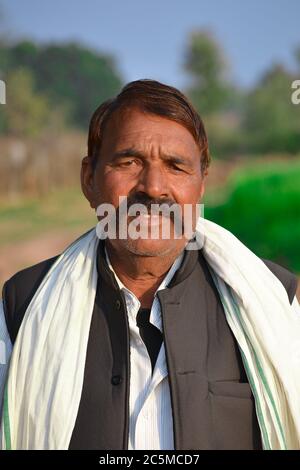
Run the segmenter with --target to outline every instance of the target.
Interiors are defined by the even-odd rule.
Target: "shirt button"
[[[111,378],[111,383],[114,385],[119,385],[122,381],[122,377],[120,375],[116,375]]]
[[[121,308],[121,304],[120,300],[116,300],[116,303],[115,304],[117,309],[119,310]]]

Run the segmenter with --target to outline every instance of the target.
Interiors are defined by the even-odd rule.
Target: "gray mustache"
[[[181,213],[172,210],[168,212],[168,211],[173,205],[178,206],[176,202],[169,198],[150,198],[145,194],[137,193],[127,197],[127,210],[129,210],[132,205],[137,204],[142,204],[146,209],[149,214],[154,203],[159,210],[159,213],[163,215],[168,215],[175,226],[183,233],[184,227],[184,221]],[[119,217],[120,206],[117,209],[117,214]],[[161,210],[160,209],[161,206],[163,206]]]
[[[147,209],[149,211],[151,210],[151,206],[155,204],[155,205],[159,205],[159,206],[163,204],[169,206],[167,207],[171,207],[173,204],[177,204],[173,200],[166,198],[150,198],[145,195],[141,194],[140,195],[136,194],[127,198],[127,204],[129,209],[133,204],[143,204]]]

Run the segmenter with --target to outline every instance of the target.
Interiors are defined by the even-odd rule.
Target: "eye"
[[[170,162],[169,165],[171,169],[177,172],[183,172],[184,170],[175,163]]]
[[[122,167],[128,167],[133,166],[134,163],[136,163],[136,160],[134,159],[130,159],[126,160],[121,160],[118,165]]]

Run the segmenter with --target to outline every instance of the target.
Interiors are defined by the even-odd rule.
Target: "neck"
[[[178,248],[164,256],[145,256],[137,255],[122,249],[119,250],[107,240],[105,245],[107,250],[110,261],[114,270],[121,281],[130,291],[134,293],[141,303],[142,308],[151,308],[156,290],[159,286],[175,260],[183,249],[183,247]]]

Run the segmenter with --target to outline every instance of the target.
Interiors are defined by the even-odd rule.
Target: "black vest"
[[[254,400],[249,386],[236,341],[227,323],[222,305],[201,250],[186,251],[182,264],[167,288],[157,293],[161,305],[164,339],[170,386],[175,448],[181,450],[208,449],[261,449],[260,433],[255,411]],[[100,450],[127,449],[129,429],[129,392],[130,364],[129,329],[124,297],[106,263],[104,255],[104,242],[100,241],[97,257],[98,285],[89,335],[82,394],[77,417],[70,443],[69,449],[96,449]],[[40,282],[56,258],[55,257],[17,273],[4,285],[3,293],[5,316],[11,340],[14,342],[27,307]],[[277,264],[263,260],[285,286],[291,303],[295,295],[298,279],[291,273]]]

